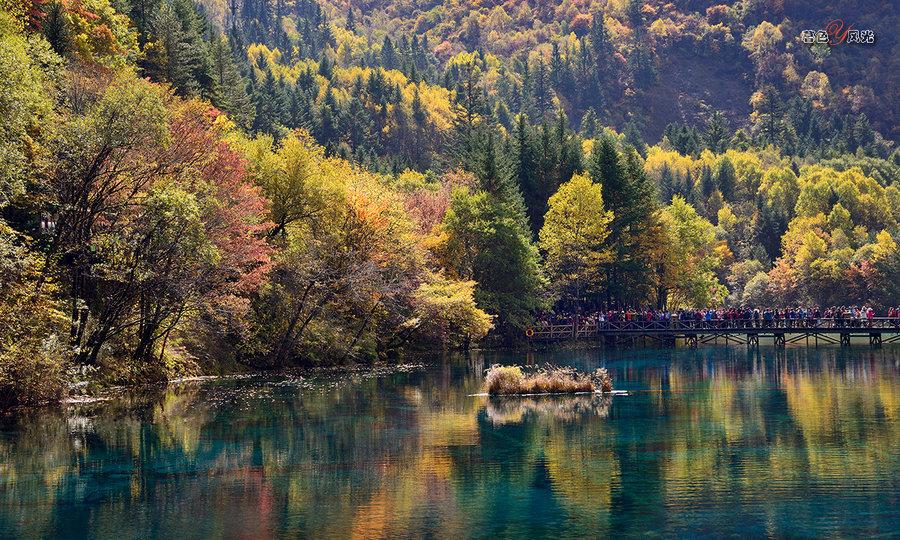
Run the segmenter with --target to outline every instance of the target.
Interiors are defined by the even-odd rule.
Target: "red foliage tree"
[[[265,281],[271,266],[272,247],[266,240],[265,232],[273,226],[265,219],[267,202],[259,187],[251,183],[247,173],[245,159],[222,139],[216,127],[216,120],[222,113],[198,101],[182,103],[171,124],[172,143],[168,151],[180,154],[181,165],[200,173],[185,175],[189,183],[188,187],[204,202],[204,223],[207,235],[219,252],[218,264],[206,277],[202,287],[205,292],[199,304],[205,318],[219,324],[224,324],[239,335],[244,329],[243,321],[250,306],[250,299]]]

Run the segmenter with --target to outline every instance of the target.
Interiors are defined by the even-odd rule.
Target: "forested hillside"
[[[556,2],[509,0],[504,2],[380,1],[329,1],[327,12],[341,20],[354,7],[356,23],[376,46],[385,35],[427,38],[440,62],[447,62],[460,53],[482,50],[504,60],[512,78],[523,85],[533,84],[543,61],[554,103],[563,106],[576,123],[589,107],[604,115],[604,123],[622,127],[632,119],[649,139],[657,140],[669,122],[703,123],[714,110],[721,110],[738,127],[753,127],[747,113],[765,114],[795,97],[814,100],[817,106],[839,114],[867,114],[885,136],[897,141],[897,10],[893,2],[813,1],[788,2],[759,0],[732,2],[698,1],[610,1],[570,0]],[[877,34],[877,46],[805,47],[798,39],[802,29],[820,30],[836,18],[857,29],[871,29]],[[600,57],[604,73],[596,83],[589,72]],[[603,15],[603,27],[594,24],[597,13]],[[750,99],[757,92],[761,94],[751,106]],[[762,97],[775,103],[759,102]]]
[[[315,0],[241,0],[195,3],[191,0],[3,0],[0,30],[0,404],[54,399],[76,373],[107,382],[126,382],[245,367],[269,369],[292,365],[394,358],[411,349],[461,346],[475,341],[514,342],[542,311],[592,306],[677,308],[681,307],[867,303],[882,307],[900,303],[900,155],[896,150],[896,44],[884,26],[897,19],[891,7],[832,2],[832,10],[879,33],[875,46],[808,47],[799,41],[799,29],[823,26],[821,7],[755,2],[713,6],[703,2],[515,3],[484,5],[465,2],[316,4]]]

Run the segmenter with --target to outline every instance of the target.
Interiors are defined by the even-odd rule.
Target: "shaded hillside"
[[[676,51],[660,68],[658,82],[651,88],[635,98],[633,107],[627,112],[638,113],[642,120],[641,125],[648,141],[660,140],[667,125],[675,123],[702,125],[713,111],[723,111],[730,125],[736,128],[747,127],[751,110],[750,99],[752,92],[752,66],[749,61],[729,63],[712,61],[707,58]]]

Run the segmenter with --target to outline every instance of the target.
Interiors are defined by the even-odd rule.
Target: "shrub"
[[[36,283],[43,266],[43,258],[26,248],[29,239],[16,234],[0,219],[0,409],[16,406],[41,404],[61,399],[65,393],[65,361],[71,355],[64,341],[67,318],[57,307],[52,295],[54,288],[52,284],[46,284],[38,290]]]
[[[516,390],[521,388],[524,380],[524,375],[520,367],[516,366],[506,366],[494,365],[487,371],[485,379],[485,388],[488,393],[493,394],[506,394],[519,393]]]
[[[40,348],[14,346],[0,354],[0,410],[16,406],[39,405],[59,401],[65,396],[67,388],[63,362],[47,354]]]

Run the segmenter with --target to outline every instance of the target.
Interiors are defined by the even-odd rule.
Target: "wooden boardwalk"
[[[870,345],[900,343],[900,319],[881,317],[870,320],[822,319],[766,321],[683,321],[679,320],[663,321],[608,321],[584,320],[561,324],[550,324],[538,325],[526,330],[526,335],[531,342],[553,342],[581,339],[595,339],[606,345],[614,346],[634,344],[647,339],[662,346],[674,346],[680,342],[691,347],[710,343],[759,345],[761,340],[765,342],[771,341],[775,346],[783,346],[789,343],[804,343],[808,345],[831,344],[850,345],[851,338],[866,338]]]

